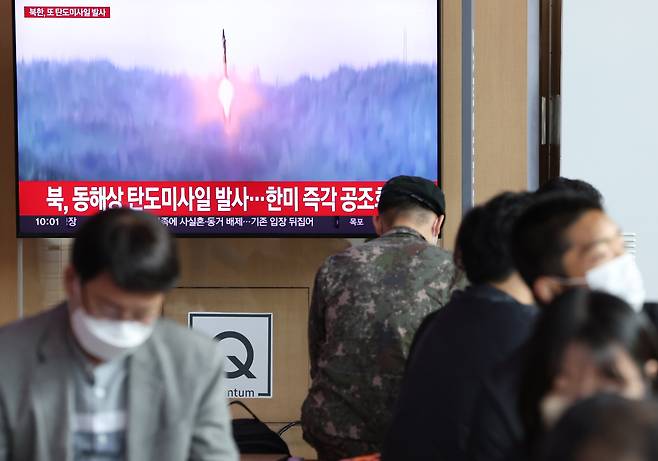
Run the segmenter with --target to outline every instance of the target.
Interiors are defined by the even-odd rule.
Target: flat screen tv
[[[345,236],[367,236],[373,234],[372,220],[382,182],[398,174],[418,175],[439,181],[438,54],[437,0],[49,0],[42,2],[15,0],[14,9],[17,143],[18,236],[70,236],[87,217],[107,207],[125,206],[157,214],[176,235]]]

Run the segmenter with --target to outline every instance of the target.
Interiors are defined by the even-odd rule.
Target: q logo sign
[[[189,327],[208,336],[217,342],[218,353],[224,357],[224,370],[227,376],[224,381],[226,397],[231,398],[271,398],[273,393],[272,386],[273,366],[272,362],[273,352],[272,342],[273,334],[273,313],[236,313],[214,312],[189,312],[188,317]]]
[[[236,367],[236,371],[227,372],[227,378],[232,379],[237,378],[243,375],[253,380],[256,377],[251,373],[250,369],[253,363],[254,357],[254,350],[252,345],[247,337],[240,333],[235,331],[225,331],[217,335],[213,338],[219,342],[225,339],[230,338],[236,339],[242,343],[246,351],[246,359],[244,363],[239,360],[235,355],[227,355],[227,359],[233,363]]]

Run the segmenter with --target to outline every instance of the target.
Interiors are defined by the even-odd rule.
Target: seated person
[[[493,459],[520,460],[531,459],[535,450],[541,443],[547,429],[551,428],[567,408],[579,400],[600,392],[613,392],[630,399],[642,399],[653,390],[658,369],[658,337],[652,325],[644,315],[638,314],[624,301],[606,293],[580,288],[574,288],[559,296],[542,310],[534,332],[523,351],[523,365],[516,393],[507,393],[507,398],[518,402],[508,401],[487,412],[479,413],[484,416],[476,421],[478,427],[490,428],[493,423],[497,424],[490,433],[512,428],[517,432],[515,441],[502,452],[498,450],[486,452],[480,449],[474,459]],[[517,412],[508,411],[516,406]],[[482,405],[491,405],[489,400]],[[496,418],[488,418],[495,413]]]
[[[632,400],[613,394],[599,394],[576,403],[569,409],[547,436],[537,461],[654,461],[658,459],[658,403],[650,399]]]
[[[552,192],[538,196],[515,223],[510,244],[515,265],[521,275],[533,292],[536,302],[542,306],[549,304],[556,296],[573,286],[585,286],[614,294],[625,300],[635,309],[641,310],[644,296],[643,281],[633,258],[625,253],[622,236],[618,226],[606,215],[599,201],[584,194],[564,192]],[[503,364],[499,365],[485,381],[483,394],[473,419],[478,422],[487,421],[472,428],[469,449],[471,460],[506,460],[524,437],[518,418],[518,398],[523,359],[521,353],[515,353]]]
[[[538,188],[535,194],[539,196],[556,192],[573,192],[588,197],[592,200],[598,202],[602,207],[603,201],[602,194],[592,185],[585,181],[577,179],[571,179],[563,177],[557,177],[548,181]],[[654,326],[658,328],[658,303],[645,300],[643,306],[642,310],[651,320]]]
[[[121,207],[105,211],[92,217],[81,226],[73,244],[71,264],[66,270],[64,280],[68,301],[39,314],[0,329],[0,460],[140,460],[178,461],[188,459],[200,460],[237,461],[238,455],[232,435],[231,423],[223,388],[224,370],[217,344],[208,338],[160,317],[166,293],[174,286],[179,274],[179,264],[175,241],[155,216]]]
[[[473,409],[481,388],[481,382],[495,364],[501,361],[522,344],[530,334],[536,313],[531,292],[514,268],[507,241],[514,221],[530,200],[531,193],[507,193],[499,195],[482,206],[475,207],[464,217],[457,235],[455,250],[455,263],[464,270],[471,285],[463,291],[456,291],[447,305],[429,318],[415,339],[415,347],[410,356],[392,424],[385,441],[382,456],[384,460],[406,460],[425,459],[456,460],[463,459]]]
[[[461,281],[460,272],[455,269],[450,253],[438,247],[438,239],[444,219],[445,203],[443,193],[432,181],[418,177],[400,176],[388,181],[383,187],[374,223],[379,237],[328,258],[317,272],[309,315],[309,344],[311,387],[302,408],[303,437],[317,450],[320,461],[330,461],[379,451],[389,424],[414,333],[425,316],[445,305],[454,289]]]

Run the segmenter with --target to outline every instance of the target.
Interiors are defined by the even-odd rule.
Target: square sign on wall
[[[206,334],[217,341],[220,349],[220,353],[225,356],[225,369],[226,373],[225,388],[227,398],[272,398],[273,352],[272,347],[273,331],[272,313],[236,313],[214,312],[189,312],[188,317],[189,327],[202,333]]]

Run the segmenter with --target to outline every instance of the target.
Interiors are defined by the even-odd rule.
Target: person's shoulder
[[[440,347],[445,347],[444,342],[454,340],[455,335],[461,338],[461,332],[454,327],[461,322],[467,320],[466,310],[461,299],[463,292],[462,290],[455,290],[452,294],[448,302],[441,308],[428,314],[423,320],[416,333],[414,341],[420,343],[420,339],[421,335],[425,338],[425,342],[433,348]]]
[[[521,303],[516,299],[510,295],[486,283],[467,286],[467,288],[459,292],[460,296],[453,296],[453,301],[460,306],[464,306],[473,311],[473,314],[486,319],[487,321],[497,325],[503,329],[517,328],[518,324],[525,324],[532,323],[538,314],[538,310],[536,306]]]
[[[381,237],[379,237],[367,241],[356,243],[333,255],[327,258],[327,261],[333,262],[334,261],[339,261],[345,259],[357,259],[366,254],[379,253],[386,243]]]
[[[453,264],[453,256],[452,252],[444,249],[439,246],[430,244],[425,241],[425,247],[423,250],[423,254],[432,259],[451,264]]]
[[[448,265],[453,265],[452,253],[435,244],[432,244],[426,240],[419,234],[415,232],[414,233],[408,232],[401,238],[394,238],[396,235],[386,236],[376,240],[381,240],[381,246],[387,248],[392,252],[396,252],[402,255],[420,260],[425,261],[431,264]]]
[[[321,273],[327,273],[338,272],[346,270],[350,270],[356,265],[366,263],[378,255],[382,253],[381,245],[376,241],[380,239],[372,239],[374,240],[352,245],[341,251],[325,258],[318,272]]]
[[[430,243],[417,233],[406,233],[401,236],[398,234],[386,234],[383,236],[355,247],[355,252],[368,253],[377,255],[386,254],[398,254],[407,258],[414,258],[434,263],[453,265],[452,253],[436,245]]]
[[[57,323],[65,322],[67,318],[66,305],[60,304],[37,314],[20,320],[15,321],[4,326],[0,327],[0,350],[11,351],[15,352],[22,349],[21,345],[26,344],[36,344],[36,339],[42,335],[47,330],[56,326]]]
[[[452,253],[437,246],[428,244],[425,248],[410,259],[410,267],[415,269],[426,277],[434,279],[430,284],[431,288],[440,289],[447,289],[463,288],[466,283],[462,272],[458,270],[453,260]]]
[[[179,346],[184,346],[187,348],[204,350],[210,348],[215,344],[213,340],[206,335],[187,327],[183,326],[171,319],[165,318],[160,318],[154,331],[154,335],[157,335],[158,339],[176,348]]]
[[[21,370],[26,371],[38,357],[39,348],[44,338],[51,332],[65,328],[68,317],[66,305],[62,304],[35,315],[9,324],[0,328],[0,369],[8,370],[9,375],[5,377],[5,383],[11,386],[12,380],[22,374]]]
[[[395,238],[385,235],[384,236],[359,244],[350,247],[336,254],[327,257],[318,271],[318,279],[321,280],[347,274],[351,274],[355,276],[374,270],[386,270],[391,269],[411,271],[432,274],[432,277],[439,274],[451,279],[456,271],[452,257],[452,253],[415,236],[409,236],[409,238]]]
[[[161,318],[158,322],[157,326],[154,331],[155,340],[164,345],[166,349],[180,360],[204,360],[209,355],[215,354],[217,343],[208,336],[177,323],[171,319]]]

